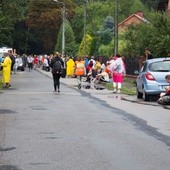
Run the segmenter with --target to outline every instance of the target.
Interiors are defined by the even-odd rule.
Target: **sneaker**
[[[58,93],[60,93],[60,90],[58,88]]]
[[[118,89],[117,93],[121,93],[120,89],[119,91]]]

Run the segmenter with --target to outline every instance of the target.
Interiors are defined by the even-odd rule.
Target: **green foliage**
[[[110,56],[113,54],[114,50],[114,45],[111,44],[107,45],[102,45],[104,44],[100,45],[100,47],[98,49],[98,55],[105,56],[109,57]]]
[[[78,49],[75,42],[75,36],[69,21],[67,20],[66,19],[64,24],[65,30],[65,54],[73,55],[77,54],[77,51],[79,51],[75,49]],[[63,23],[60,28],[59,35],[58,33],[57,43],[55,49],[55,51],[59,51],[61,54],[62,50],[62,37]]]
[[[130,55],[139,56],[139,55],[143,55],[144,51],[145,48],[148,47],[150,48],[152,52],[155,57],[159,56],[168,56],[170,53],[170,34],[169,36],[170,28],[170,20],[168,16],[160,13],[152,13],[150,17],[150,23],[146,23],[135,26],[130,26],[125,34],[124,39],[125,39],[127,43],[127,47],[125,48],[124,52]]]
[[[114,6],[112,1],[112,3],[108,2],[96,1],[98,2],[91,2],[87,3],[87,7],[86,26],[87,33],[92,34],[90,35],[95,36],[96,34],[100,29],[101,28],[105,18],[110,14],[110,16],[113,16],[114,12],[113,11]],[[72,29],[73,27],[74,32],[78,33],[80,34],[76,34],[76,42],[79,43],[83,40],[82,39],[84,32],[84,8],[82,4],[81,6],[77,6],[75,9],[75,13],[74,16],[71,21]]]
[[[142,0],[140,1],[148,7],[148,8],[153,9],[151,8],[156,9],[157,9],[158,5],[160,1],[161,0]]]
[[[0,13],[0,46],[6,45],[15,47],[20,54],[27,50],[30,53],[48,53],[53,52],[55,46],[61,51],[61,27],[62,21],[61,12],[62,4],[54,2],[51,0],[3,0],[2,3]],[[67,12],[66,18],[71,22],[66,27],[66,40],[65,53],[74,55],[79,54],[84,55],[83,45],[84,25],[86,26],[86,33],[92,36],[93,38],[87,46],[87,55],[99,55],[110,56],[114,50],[114,39],[113,34],[107,32],[99,36],[96,31],[102,31],[104,27],[103,23],[108,16],[114,18],[115,8],[115,1],[111,0],[99,0],[95,1],[91,0],[86,1],[86,13],[87,11],[86,20],[84,24],[84,1],[76,0],[63,0],[66,6]],[[170,28],[170,17],[154,12],[150,12],[148,8],[155,8],[158,3],[158,0],[122,0],[118,2],[118,21],[120,22],[132,14],[140,10],[144,12],[144,16],[151,24],[143,24],[136,26],[130,26],[127,32],[120,36],[119,37],[119,54],[130,56],[135,55],[142,55],[145,47],[150,47],[155,57],[156,56],[165,56],[170,55],[170,34],[169,36]]]
[[[29,38],[29,43],[32,49],[33,50],[37,53],[52,53],[54,50],[55,45],[56,47],[56,38],[59,33],[60,28],[62,23],[62,9],[63,5],[60,3],[54,2],[51,0],[33,0],[35,1],[30,1],[29,10],[29,16],[26,21],[27,25],[29,28],[29,33],[36,33],[36,37],[35,35],[33,42],[32,40],[31,42]],[[69,0],[64,1],[67,9],[67,16],[70,20],[72,18],[74,6],[73,1]],[[37,48],[33,49],[35,45],[36,43]]]
[[[102,28],[98,31],[97,32],[98,37],[99,37],[98,39],[100,43],[101,44],[105,45],[109,44],[113,37],[114,31],[113,33],[114,29],[114,21],[113,17],[109,16],[107,16],[104,21],[103,24]]]
[[[136,93],[136,86],[134,82],[136,80],[132,78],[129,78],[125,77],[124,80],[124,84],[123,82],[121,92],[122,94],[131,95],[135,95]],[[107,83],[103,85],[109,90],[113,90],[113,84],[111,83]]]
[[[83,38],[81,43],[79,47],[78,56],[86,56],[84,55],[88,56],[90,53],[90,52],[92,41],[92,37],[90,35],[86,34]],[[86,42],[86,46],[85,44]]]
[[[17,0],[9,1],[11,0],[5,0],[7,1],[2,1],[2,3],[0,7],[0,40],[0,46],[2,46],[6,45],[12,47],[13,47],[14,40],[15,40],[14,36],[15,32],[15,24],[21,20],[22,20],[23,16],[20,10],[20,2]]]

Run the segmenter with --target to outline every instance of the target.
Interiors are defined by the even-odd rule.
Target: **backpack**
[[[55,62],[52,69],[52,73],[55,74],[62,74],[63,68],[63,67],[60,61],[55,61]]]

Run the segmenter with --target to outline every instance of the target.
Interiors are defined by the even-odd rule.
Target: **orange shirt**
[[[84,75],[85,71],[85,65],[84,61],[76,61],[75,64],[75,75],[80,76],[80,75]]]

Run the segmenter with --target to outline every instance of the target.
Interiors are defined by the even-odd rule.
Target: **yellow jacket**
[[[1,62],[1,66],[3,66],[2,75],[2,79],[3,83],[10,83],[11,73],[11,67],[12,61],[9,56],[6,56],[3,62],[2,64]]]

